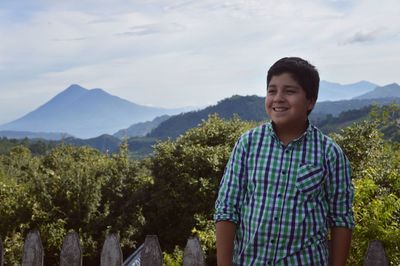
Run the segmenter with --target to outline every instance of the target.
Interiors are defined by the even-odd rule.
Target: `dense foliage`
[[[250,129],[255,124],[241,121],[237,116],[227,122],[215,115],[212,115],[198,127],[188,131],[175,141],[168,140],[155,145],[155,151],[151,166],[151,170],[155,180],[154,186],[149,190],[149,200],[145,208],[145,215],[148,221],[145,231],[157,234],[164,249],[172,251],[176,245],[184,246],[194,227],[204,230],[207,225],[206,221],[212,220],[213,209],[220,179],[232,148],[237,138],[246,130]]]
[[[233,145],[241,134],[257,124],[241,120],[237,116],[227,121],[213,114],[198,126],[187,131],[175,140],[166,140],[155,144],[153,156],[137,160],[131,160],[128,150],[129,143],[125,142],[116,154],[104,154],[92,148],[60,145],[37,156],[32,154],[27,145],[11,145],[0,158],[0,234],[4,240],[6,265],[20,265],[23,240],[29,228],[39,228],[45,250],[46,265],[56,265],[63,238],[71,228],[79,233],[85,254],[84,265],[98,265],[99,253],[106,233],[116,231],[119,235],[125,256],[142,242],[146,234],[158,234],[166,265],[181,265],[183,249],[190,234],[198,236],[207,255],[207,263],[212,266],[215,262],[215,233],[212,215],[219,182]],[[382,240],[393,266],[400,264],[400,150],[399,144],[384,139],[381,132],[389,127],[394,137],[400,131],[397,122],[399,110],[394,106],[386,109],[373,108],[372,120],[354,124],[331,136],[340,144],[352,163],[354,184],[356,188],[354,211],[356,222],[349,265],[361,265],[369,241],[375,239]]]
[[[350,265],[362,265],[362,259],[365,254],[369,241],[376,239],[383,241],[386,252],[391,261],[392,265],[400,265],[400,154],[399,143],[394,143],[384,140],[382,134],[378,129],[393,126],[393,116],[398,115],[399,110],[398,106],[394,105],[390,107],[379,108],[375,108],[371,114],[373,121],[366,121],[358,123],[344,129],[338,134],[334,134],[333,136],[343,149],[351,161],[353,173],[353,183],[355,187],[354,215],[355,215],[356,226],[353,233],[353,238],[349,262]],[[389,110],[395,111],[393,112],[386,112]],[[396,131],[400,131],[399,126]]]
[[[58,145],[58,141],[48,141],[37,139],[31,140],[26,138],[24,139],[9,139],[1,136],[0,141],[0,154],[8,154],[11,150],[13,148],[17,146],[23,146],[29,149],[33,155],[43,155]]]
[[[64,235],[71,229],[79,233],[85,254],[84,262],[90,265],[98,265],[99,253],[106,233],[115,232],[119,234],[121,245],[125,247],[132,247],[136,244],[140,230],[144,223],[142,212],[141,200],[144,189],[151,181],[146,172],[141,170],[139,165],[128,160],[126,145],[122,147],[119,153],[111,156],[104,155],[92,148],[78,148],[70,146],[61,145],[44,157],[33,157],[28,149],[22,146],[14,147],[9,154],[0,158],[0,197],[2,207],[0,211],[0,233],[4,239],[6,248],[5,257],[7,265],[19,265],[21,253],[22,240],[28,229],[33,228],[39,229],[45,250],[47,265],[57,265],[58,256]]]

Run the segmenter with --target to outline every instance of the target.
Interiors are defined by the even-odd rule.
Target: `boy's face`
[[[315,100],[306,98],[305,90],[295,81],[289,73],[284,73],[272,77],[268,86],[266,100],[265,99],[266,112],[277,127],[290,129],[305,126],[308,117],[307,112],[313,108],[315,104]]]

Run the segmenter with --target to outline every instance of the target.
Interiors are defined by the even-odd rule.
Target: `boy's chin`
[[[296,128],[302,128],[307,126],[307,121],[303,121],[305,122],[303,123],[297,119],[296,120],[280,119],[273,119],[271,120],[275,127],[277,127],[282,130],[288,129],[289,130]]]

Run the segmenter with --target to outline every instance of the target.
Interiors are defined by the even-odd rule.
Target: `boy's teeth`
[[[280,111],[284,111],[288,109],[286,108],[273,108],[274,110],[279,112]]]

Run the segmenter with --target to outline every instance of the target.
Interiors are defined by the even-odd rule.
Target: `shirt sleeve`
[[[226,166],[220,185],[217,199],[215,203],[215,210],[214,219],[216,222],[224,220],[234,222],[232,223],[237,223],[239,219],[239,210],[245,195],[245,189],[247,180],[246,173],[247,175],[246,156],[246,150],[242,136],[235,145]]]
[[[354,226],[353,210],[352,210],[354,195],[354,187],[351,180],[351,170],[349,161],[341,149],[337,144],[334,144],[331,149],[328,161],[329,165],[329,178],[328,199],[329,203],[328,222],[330,227],[344,227],[352,229]]]

